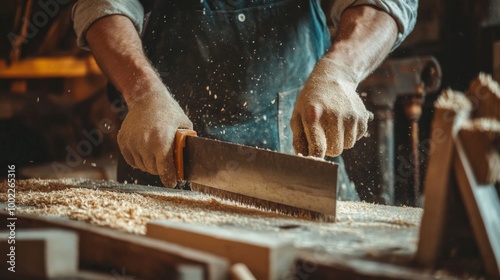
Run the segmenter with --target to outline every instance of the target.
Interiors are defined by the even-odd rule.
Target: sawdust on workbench
[[[298,248],[306,248],[338,254],[404,255],[411,256],[415,252],[422,209],[387,206],[356,202],[337,202],[337,223],[323,223],[302,220],[220,200],[201,193],[178,191],[162,188],[126,185],[110,182],[76,179],[42,180],[18,180],[16,188],[16,200],[18,213],[65,216],[70,218],[137,234],[145,234],[145,224],[150,220],[165,219],[189,223],[247,230],[292,240]],[[0,202],[7,200],[6,183],[0,183]]]
[[[197,223],[214,223],[221,222],[222,213],[216,212],[230,212],[235,214],[252,215],[257,215],[265,217],[277,217],[282,215],[239,206],[198,193],[187,196],[181,191],[132,193],[96,188],[88,188],[92,183],[86,184],[84,180],[67,179],[59,180],[33,180],[18,181],[16,188],[16,203],[18,207],[18,212],[30,214],[64,216],[75,220],[86,221],[97,225],[106,226],[116,229],[139,234],[145,234],[145,226],[148,221],[158,219],[166,219]],[[0,201],[7,200],[6,184],[0,184]],[[213,212],[210,216],[207,212]],[[85,184],[85,188],[81,187]]]

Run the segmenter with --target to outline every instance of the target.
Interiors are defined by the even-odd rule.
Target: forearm
[[[123,95],[127,103],[135,99],[145,92],[149,92],[165,88],[160,78],[144,54],[141,41],[136,29],[131,21],[127,17],[120,15],[111,15],[102,18],[93,23],[88,30],[86,34],[86,39],[97,62],[106,75]]]
[[[397,38],[398,30],[395,20],[388,14],[372,6],[366,5],[362,5],[349,8],[345,10],[341,17],[337,34],[335,34],[334,41],[331,49],[325,54],[325,58],[331,59],[337,63],[351,68],[356,83],[360,82],[376,69],[389,53]]]

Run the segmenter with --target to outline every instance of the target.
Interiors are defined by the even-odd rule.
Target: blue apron
[[[185,1],[158,1],[152,12],[143,39],[147,54],[173,95],[194,123],[194,128],[201,136],[289,153],[293,153],[289,121],[299,91],[311,72],[316,62],[329,47],[329,36],[324,16],[317,1],[299,0],[278,1],[274,0],[240,1],[199,0]]]
[[[200,136],[293,154],[292,134],[289,124],[297,96],[316,63],[330,46],[330,39],[324,14],[318,0],[184,0],[174,1],[156,0],[153,6],[143,38],[146,54],[175,98],[192,121],[195,129]]]

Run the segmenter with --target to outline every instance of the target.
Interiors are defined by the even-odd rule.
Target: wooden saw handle
[[[181,181],[185,180],[184,175],[184,154],[183,152],[186,145],[186,137],[189,136],[197,136],[197,134],[194,130],[186,129],[178,129],[176,133],[175,140],[174,160],[177,173],[177,181]]]

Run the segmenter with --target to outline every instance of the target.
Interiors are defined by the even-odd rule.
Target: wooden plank
[[[457,93],[450,91],[446,91],[437,101],[436,108],[431,130],[433,133],[431,139],[431,149],[425,179],[424,193],[425,201],[424,210],[420,230],[420,234],[416,259],[418,263],[428,267],[432,267],[436,266],[443,253],[445,240],[446,227],[453,214],[450,208],[452,207],[450,199],[454,190],[451,185],[451,171],[453,162],[454,148],[454,143],[453,139],[456,132],[456,128],[466,115],[462,115],[459,108],[453,108],[455,102],[468,104],[470,109],[470,105],[466,98],[461,93]]]
[[[224,257],[230,260],[232,264],[239,263],[244,263],[250,270],[257,279],[280,279],[285,272],[288,271],[293,262],[294,256],[294,248],[291,242],[265,236],[255,233],[251,233],[239,230],[219,228],[204,226],[187,224],[183,224],[167,221],[153,221],[147,224],[146,231],[146,236],[163,240]]]
[[[456,151],[457,155],[454,161],[454,168],[457,179],[457,183],[460,189],[461,195],[466,207],[470,222],[471,222],[476,242],[478,244],[484,264],[489,275],[493,276],[500,277],[500,200],[494,184],[481,185],[476,182],[472,169],[460,140],[458,138],[455,143]]]
[[[76,274],[78,270],[78,235],[71,231],[63,230],[40,229],[36,230],[23,230],[1,231],[0,248],[0,278],[5,279],[42,278],[63,277],[72,276]],[[10,240],[9,236],[14,236]]]
[[[84,269],[106,271],[120,270],[126,267],[127,274],[135,276],[141,279],[175,279],[178,265],[184,264],[200,265],[204,270],[204,279],[227,279],[229,265],[227,261],[214,255],[201,252],[174,244],[163,242],[142,236],[117,231],[80,222],[57,217],[39,217],[21,214],[17,214],[16,228],[42,228],[47,227],[71,230],[79,234],[79,248],[80,268]],[[8,216],[6,212],[0,212],[0,218],[5,220]]]
[[[19,61],[14,62],[8,66],[5,60],[0,60],[0,79],[20,79],[43,78],[69,78],[84,77],[90,75],[103,75],[93,57],[81,58],[76,58],[72,56],[63,56],[61,57],[45,57],[24,59]]]

